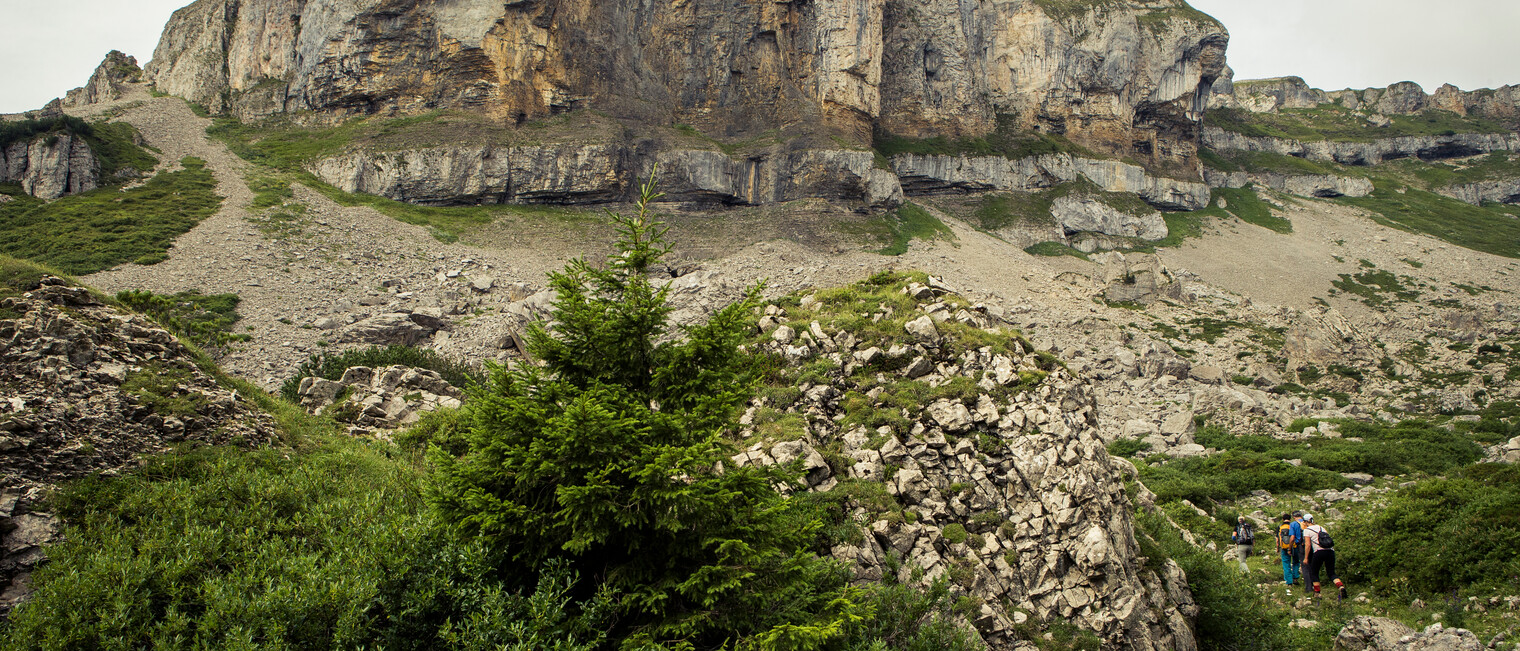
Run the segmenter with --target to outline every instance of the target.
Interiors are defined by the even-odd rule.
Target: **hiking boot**
[[[1338,596],[1340,600],[1344,601],[1348,595],[1346,587],[1340,579],[1336,579],[1335,583],[1338,589]]]

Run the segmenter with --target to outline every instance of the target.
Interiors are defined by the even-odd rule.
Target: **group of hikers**
[[[1321,525],[1315,523],[1312,514],[1296,511],[1282,514],[1281,523],[1274,536],[1282,565],[1285,584],[1291,587],[1301,582],[1305,590],[1319,598],[1321,590],[1321,571],[1338,588],[1338,598],[1345,600],[1347,593],[1343,581],[1336,575],[1334,541],[1328,531]],[[1249,571],[1246,562],[1254,550],[1254,526],[1242,514],[1231,537],[1236,546],[1236,554],[1242,571]]]

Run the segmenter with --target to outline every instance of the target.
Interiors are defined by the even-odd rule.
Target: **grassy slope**
[[[0,205],[0,253],[53,265],[70,274],[88,274],[131,261],[150,263],[161,261],[174,239],[217,211],[223,198],[215,194],[215,180],[199,159],[185,158],[181,170],[159,174],[142,185],[125,190],[105,188],[44,203],[25,195],[15,186],[0,186],[0,193],[10,194],[14,200]]]
[[[1288,174],[1331,175],[1371,178],[1376,191],[1363,198],[1341,197],[1335,201],[1369,210],[1381,224],[1411,232],[1423,233],[1462,247],[1511,258],[1520,257],[1520,231],[1512,207],[1493,204],[1476,206],[1438,194],[1434,190],[1448,186],[1498,179],[1520,177],[1520,160],[1513,154],[1500,152],[1461,161],[1430,162],[1415,160],[1401,160],[1370,167],[1355,167],[1263,152],[1214,152],[1205,150],[1204,160],[1208,166],[1225,171],[1272,172]]]

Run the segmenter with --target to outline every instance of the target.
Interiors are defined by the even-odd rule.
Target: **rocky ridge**
[[[0,369],[7,380],[6,399],[0,403],[0,552],[0,612],[6,611],[26,595],[30,571],[45,558],[41,548],[57,535],[57,522],[51,514],[33,511],[40,497],[59,482],[89,475],[114,475],[135,467],[145,455],[160,453],[181,442],[260,445],[275,439],[274,421],[201,370],[175,336],[141,316],[103,304],[89,292],[50,277],[29,293],[0,301]]]
[[[1348,165],[1376,165],[1388,161],[1411,158],[1429,161],[1466,157],[1492,152],[1520,150],[1520,134],[1487,134],[1469,133],[1440,136],[1409,136],[1381,139],[1368,142],[1320,141],[1304,141],[1282,138],[1248,136],[1209,126],[1204,131],[1203,141],[1206,147],[1221,151],[1264,152]]]
[[[1457,114],[1511,121],[1520,117],[1520,86],[1509,85],[1497,88],[1463,91],[1451,84],[1444,84],[1432,94],[1427,94],[1421,86],[1412,82],[1400,82],[1387,87],[1356,90],[1325,91],[1310,87],[1302,78],[1294,77],[1241,81],[1233,81],[1233,70],[1217,78],[1208,98],[1209,108],[1239,108],[1258,113],[1276,112],[1282,109],[1306,109],[1334,103],[1351,110],[1367,110],[1386,115],[1411,115],[1434,109],[1449,111]]]

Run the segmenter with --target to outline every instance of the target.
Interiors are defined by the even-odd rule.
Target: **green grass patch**
[[[72,274],[88,274],[140,259],[162,259],[173,240],[219,210],[222,198],[215,194],[215,180],[200,159],[185,158],[181,170],[159,174],[142,185],[126,190],[105,188],[44,203],[21,195],[0,206],[0,253],[46,264]]]
[[[241,319],[236,309],[240,299],[235,293],[204,295],[194,290],[168,295],[159,295],[147,290],[129,290],[120,292],[115,297],[120,304],[150,317],[161,325],[202,348],[221,348],[231,343],[250,340],[249,335],[231,333],[231,327]]]
[[[1025,248],[1025,252],[1034,255],[1050,257],[1070,256],[1085,260],[1090,260],[1088,254],[1062,243],[1049,241],[1038,243]]]
[[[898,136],[879,130],[873,136],[873,149],[889,158],[902,154],[960,156],[999,156],[1014,160],[1045,154],[1068,153],[1084,157],[1097,158],[1093,153],[1058,135],[1024,130],[1019,128],[1016,118],[1010,115],[998,115],[994,132],[981,136],[953,138],[942,136],[927,138],[913,138]]]
[[[1414,283],[1413,279],[1407,276],[1398,276],[1386,270],[1376,270],[1353,274],[1340,274],[1340,279],[1331,283],[1336,290],[1357,296],[1368,306],[1384,310],[1390,301],[1410,302],[1419,299],[1420,291],[1408,288],[1404,283]]]
[[[1455,245],[1503,257],[1520,258],[1520,220],[1496,206],[1476,206],[1431,192],[1401,185],[1385,179],[1374,179],[1376,189],[1370,196],[1359,198],[1343,197],[1336,200],[1375,213],[1374,220],[1384,225],[1411,232],[1427,234]]]
[[[953,231],[941,221],[922,207],[909,201],[884,217],[888,230],[888,244],[877,252],[883,255],[896,256],[906,253],[908,245],[914,239],[930,240],[943,239],[954,239]]]

